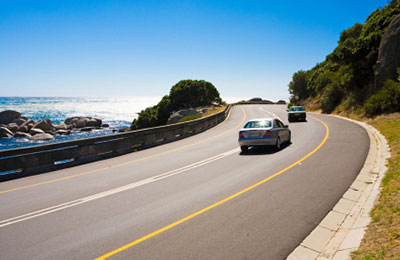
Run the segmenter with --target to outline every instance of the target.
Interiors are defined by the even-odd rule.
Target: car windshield
[[[261,121],[250,121],[243,127],[246,128],[266,128],[271,127],[272,124],[271,121],[267,120],[263,120]]]
[[[290,111],[304,111],[304,108],[302,107],[292,107],[291,106]]]

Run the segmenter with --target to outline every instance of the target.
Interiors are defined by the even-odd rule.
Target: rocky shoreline
[[[109,124],[103,124],[101,119],[90,117],[69,117],[63,122],[57,123],[59,124],[52,123],[50,119],[39,120],[36,122],[20,114],[19,112],[11,110],[6,110],[0,113],[0,138],[23,138],[32,141],[47,141],[54,140],[54,136],[63,136],[70,135],[72,131],[88,132],[97,129],[109,128]],[[116,129],[112,129],[113,131],[117,131]]]

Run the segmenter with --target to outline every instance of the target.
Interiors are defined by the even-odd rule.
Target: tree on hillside
[[[400,1],[391,1],[390,4],[381,9],[378,9],[371,13],[364,24],[357,23],[353,26],[343,31],[340,35],[338,45],[331,54],[327,55],[325,61],[318,64],[313,68],[307,71],[299,71],[294,74],[292,80],[289,84],[289,93],[292,95],[291,102],[301,105],[311,104],[316,105],[325,112],[330,113],[337,109],[342,110],[349,110],[361,108],[369,101],[369,112],[371,109],[373,100],[381,100],[396,89],[393,82],[381,93],[370,100],[369,99],[372,95],[379,93],[382,87],[375,84],[377,64],[380,43],[389,25],[400,13]],[[374,111],[383,111],[381,108]],[[389,106],[384,107],[390,110]]]
[[[289,92],[295,100],[302,100],[306,99],[309,95],[309,93],[307,89],[307,72],[301,70],[295,73],[294,74],[292,80],[289,84]]]
[[[170,115],[175,111],[186,108],[194,108],[196,107],[214,104],[221,104],[222,101],[216,88],[209,82],[202,80],[182,80],[173,86],[170,91],[170,95],[165,95],[158,104],[154,106],[141,111],[137,119],[134,119],[131,126],[131,129],[138,129],[163,125],[167,123]]]
[[[171,88],[170,93],[171,106],[173,110],[178,110],[184,108],[192,108],[206,105],[215,104],[220,104],[222,100],[221,99],[217,90],[214,85],[209,82],[202,80],[181,80]]]

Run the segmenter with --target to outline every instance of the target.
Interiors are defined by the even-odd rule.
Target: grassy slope
[[[201,115],[187,116],[178,121],[180,122],[184,122],[193,120],[204,117],[218,113],[224,111],[226,109],[227,105],[221,105],[212,108],[206,113]]]
[[[352,259],[361,259],[365,260],[380,259],[391,259],[400,260],[400,113],[380,116],[374,119],[367,120],[367,122],[379,130],[385,137],[388,141],[391,149],[392,156],[389,162],[388,172],[383,180],[381,193],[378,202],[370,213],[372,220],[369,225],[363,240],[359,249],[352,253]]]

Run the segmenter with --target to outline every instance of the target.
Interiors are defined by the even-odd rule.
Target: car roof
[[[246,122],[259,121],[272,121],[276,119],[280,120],[278,118],[272,117],[270,118],[258,118],[249,120]]]

